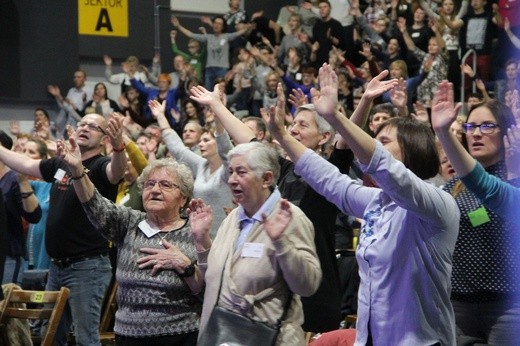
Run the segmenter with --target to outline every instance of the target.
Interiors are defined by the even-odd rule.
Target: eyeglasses
[[[78,122],[77,124],[77,128],[83,127],[85,126],[92,130],[106,134],[106,132],[98,125],[91,123],[82,122]]]
[[[155,187],[156,184],[158,184],[160,189],[164,191],[171,191],[175,188],[179,189],[179,185],[176,184],[172,182],[165,180],[155,181],[157,180],[148,180],[144,182],[144,188],[145,190],[149,190]]]
[[[494,132],[499,126],[498,124],[494,123],[483,123],[479,125],[471,123],[465,123],[463,124],[462,125],[462,132],[467,134],[469,133],[470,134],[474,133],[477,128],[479,128],[480,132],[483,134],[490,134]]]
[[[188,48],[191,49],[200,48],[198,46],[188,45]]]

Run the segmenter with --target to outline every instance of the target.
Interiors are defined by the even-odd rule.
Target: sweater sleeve
[[[448,193],[429,183],[425,182],[404,166],[402,162],[397,160],[386,150],[385,150],[380,142],[376,142],[376,149],[368,165],[364,165],[360,163],[360,167],[374,179],[384,192],[387,195],[397,204],[401,207],[410,211],[420,218],[444,229],[445,223],[449,221],[444,216],[459,210],[455,201]]]
[[[518,214],[518,205],[520,205],[520,189],[504,181],[497,177],[486,172],[478,161],[473,170],[467,175],[460,179],[464,184],[485,206],[504,217],[511,220],[517,224],[520,224],[520,217]]]
[[[163,139],[169,151],[173,156],[177,160],[187,165],[190,169],[195,178],[198,171],[199,166],[205,164],[206,160],[190,150],[186,147],[177,133],[173,130],[164,130],[163,133]]]

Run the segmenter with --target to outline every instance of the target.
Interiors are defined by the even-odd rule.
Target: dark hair
[[[2,130],[0,130],[0,141],[1,145],[7,149],[11,150],[11,149],[13,145],[13,141],[11,137],[6,133]]]
[[[302,74],[311,74],[315,77],[317,77],[317,70],[312,66],[307,66],[309,65],[302,67]]]
[[[391,117],[397,117],[398,115],[398,111],[395,106],[391,103],[383,103],[375,106],[371,109],[369,116],[369,121],[372,121],[373,117],[376,113],[383,113],[387,114]]]
[[[103,86],[104,92],[105,90],[105,96],[104,94],[105,99],[108,99],[108,90],[105,84],[101,82],[99,82],[95,84],[94,89],[94,93],[95,91],[99,85]]]
[[[41,111],[45,116],[50,123],[50,117],[48,113],[45,109],[41,108],[36,108],[34,111],[35,114],[36,112]]]
[[[41,159],[46,159],[49,157],[49,153],[48,148],[45,142],[39,139],[33,138],[32,138],[28,140],[30,141],[28,142],[34,142],[37,146],[37,151],[39,154]]]
[[[514,125],[516,125],[516,121],[510,108],[503,103],[495,99],[491,99],[474,106],[470,111],[465,122],[469,122],[472,114],[474,110],[478,108],[483,107],[487,108],[495,118],[499,128],[500,133],[502,136],[505,135],[506,131]],[[468,149],[466,137],[464,134],[462,137],[462,143],[466,149]],[[500,149],[500,154],[502,158],[504,155],[504,149],[503,144]]]
[[[263,119],[255,116],[248,116],[241,119],[243,123],[247,122],[248,121],[254,121],[256,125],[257,130],[259,131],[263,131],[265,135],[266,132],[267,134],[267,128],[265,123]]]
[[[388,120],[382,123],[376,131],[376,135],[386,127],[390,126],[396,129],[397,141],[401,149],[402,161],[405,166],[417,176],[421,179],[427,179],[438,175],[440,162],[433,132],[429,126],[416,120],[407,118],[397,117]]]
[[[220,15],[218,15],[214,17],[213,16],[212,23],[214,23],[216,19],[221,19],[223,23],[223,30],[221,31],[226,32],[227,32],[227,23],[224,17]]]

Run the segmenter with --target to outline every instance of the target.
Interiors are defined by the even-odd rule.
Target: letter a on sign
[[[128,37],[128,0],[78,0],[78,31],[80,35],[112,36],[123,37]]]

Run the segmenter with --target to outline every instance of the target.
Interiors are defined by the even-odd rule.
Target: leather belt
[[[100,254],[87,255],[78,257],[60,258],[53,258],[52,257],[51,262],[57,266],[62,269],[67,267],[74,263],[87,260],[100,258],[101,257],[107,256],[107,254],[106,253],[102,253]]]

